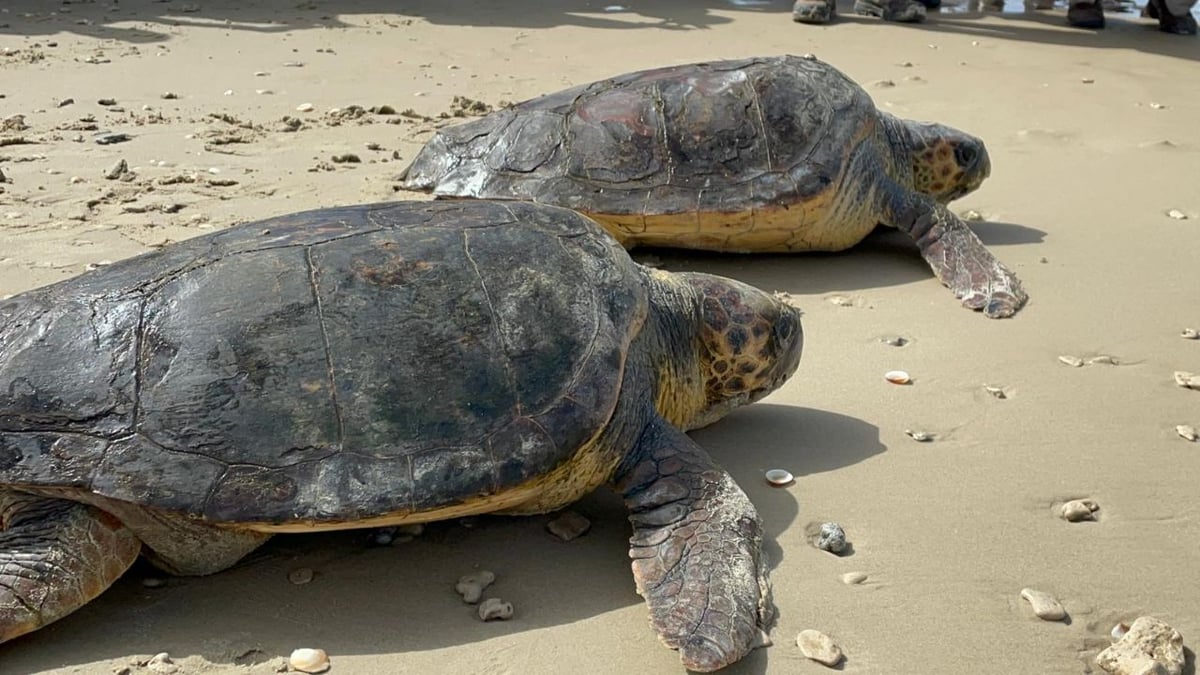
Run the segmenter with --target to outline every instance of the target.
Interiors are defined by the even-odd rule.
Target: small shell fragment
[[[1081,499],[1065,502],[1060,509],[1060,517],[1069,522],[1079,522],[1087,520],[1095,520],[1094,513],[1100,508],[1097,503],[1089,499]]]
[[[908,373],[902,370],[893,370],[885,373],[884,377],[889,382],[900,385],[905,385],[911,383],[911,379]]]
[[[1170,209],[1167,213],[1168,217],[1179,220],[1184,220],[1188,219],[1187,214],[1177,209]]]
[[[772,469],[765,472],[765,477],[768,483],[776,487],[783,487],[794,483],[794,475],[785,469]]]
[[[910,430],[906,429],[904,433],[917,442],[928,442],[934,440],[934,435],[924,431]]]
[[[1083,359],[1075,356],[1067,355],[1061,355],[1057,358],[1060,362],[1071,367],[1082,367],[1084,363]]]
[[[1200,331],[1190,328],[1182,330],[1180,336],[1184,339],[1192,340],[1196,340],[1200,339]]]
[[[842,575],[841,578],[842,582],[847,585],[858,585],[863,583],[868,579],[868,575],[862,572],[849,572]]]
[[[311,568],[305,567],[301,567],[290,571],[287,576],[289,581],[295,585],[302,585],[310,583],[314,577],[314,572]]]
[[[1184,371],[1175,371],[1174,376],[1175,382],[1181,387],[1200,390],[1200,375]]]
[[[1044,621],[1058,621],[1064,619],[1068,614],[1056,598],[1047,593],[1030,588],[1025,588],[1020,593],[1020,597],[1029,602],[1036,616]]]
[[[497,598],[488,598],[481,603],[478,607],[478,615],[480,619],[484,621],[497,620],[505,620],[510,619],[513,615],[513,607],[511,603],[504,602]]]
[[[1114,626],[1110,632],[1111,638],[1115,641],[1119,640],[1129,631],[1129,624],[1123,622],[1119,622]]]
[[[486,570],[482,570],[477,573],[461,577],[456,584],[455,589],[463,598],[464,602],[471,604],[478,603],[484,590],[495,581],[495,574]]]
[[[835,667],[843,660],[843,653],[839,646],[834,642],[832,638],[822,632],[810,629],[801,631],[797,638],[797,644],[804,656],[830,667]]]
[[[574,540],[589,531],[591,523],[585,516],[575,511],[566,511],[546,525],[547,530],[562,541],[567,542]]]
[[[288,663],[291,668],[297,671],[305,673],[320,673],[329,669],[331,665],[327,653],[321,649],[301,648],[293,651],[288,659]]]
[[[1007,399],[1007,394],[1002,387],[989,386],[985,386],[984,388],[987,393],[998,399]]]
[[[1179,436],[1189,441],[1195,442],[1200,436],[1195,428],[1189,425],[1177,425],[1176,430]]]

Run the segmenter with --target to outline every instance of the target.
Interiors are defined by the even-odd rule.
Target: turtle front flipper
[[[728,666],[764,642],[764,630],[773,612],[762,546],[762,525],[755,508],[731,477],[685,434],[659,419],[648,426],[617,479],[617,489],[623,494],[634,528],[630,552],[638,592],[648,603],[651,624],[667,647],[679,650],[684,666],[694,671],[709,672]]]
[[[952,290],[966,308],[981,310],[989,318],[1003,318],[1012,316],[1023,306],[1028,297],[1017,277],[989,251],[967,224],[943,205],[931,198],[921,195],[905,207],[891,209],[895,216],[890,223],[912,236],[924,258],[941,282]]]
[[[93,507],[70,501],[34,496],[12,491],[0,491],[0,643],[39,628],[71,613],[103,592],[130,567],[139,555],[141,544],[134,534],[113,516]]]

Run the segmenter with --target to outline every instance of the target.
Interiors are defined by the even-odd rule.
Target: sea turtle
[[[431,192],[440,197],[528,200],[572,208],[599,221],[626,246],[649,245],[737,252],[836,251],[852,247],[881,223],[909,233],[934,272],[968,307],[998,318],[1013,315],[1027,299],[1018,280],[944,204],[977,188],[991,170],[982,140],[942,125],[903,120],[877,109],[866,92],[834,67],[812,57],[783,56],[702,63],[637,72],[547,95],[435,133],[401,176],[402,188]]]
[[[521,202],[390,202],[313,211],[247,224],[180,243],[0,302],[0,642],[63,617],[101,593],[143,553],[168,573],[200,575],[226,569],[275,533],[347,529],[441,520],[483,513],[532,514],[559,509],[605,483],[615,487],[631,510],[633,570],[654,628],[690,669],[715,670],[740,658],[761,641],[772,614],[757,511],[731,477],[684,433],[774,391],[795,371],[803,343],[798,309],[744,283],[704,274],[673,274],[641,267],[596,224],[570,210]]]

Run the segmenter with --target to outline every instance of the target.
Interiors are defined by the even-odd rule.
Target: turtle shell
[[[877,110],[865,91],[833,66],[809,57],[783,56],[694,64],[636,72],[534,99],[468,123],[444,128],[429,141],[406,171],[404,187],[445,196],[530,200],[577,209],[614,227],[614,235],[659,232],[667,237],[660,242],[720,249],[721,236],[744,234],[756,226],[772,228],[771,219],[787,220],[786,231],[802,229],[806,216],[815,223],[827,217],[829,193],[850,169],[855,147],[871,138],[877,122]],[[705,235],[718,237],[710,246],[700,245]],[[783,211],[811,207],[812,215]]]
[[[420,513],[502,493],[567,463],[605,427],[615,406],[628,347],[645,317],[647,298],[640,274],[625,252],[591,221],[568,210],[530,204],[475,201],[392,203],[306,212],[243,225],[190,240],[0,302],[0,485],[69,488],[221,522],[338,523],[392,514]]]

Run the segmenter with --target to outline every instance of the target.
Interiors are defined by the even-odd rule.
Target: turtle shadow
[[[934,280],[933,274],[909,235],[882,225],[856,245],[844,251],[834,253],[808,252],[789,254],[735,254],[677,249],[637,248],[630,252],[634,259],[673,272],[691,271],[708,273],[737,279],[768,291],[778,290],[798,294],[817,294],[840,291],[898,286]],[[1004,246],[1041,243],[1046,237],[1045,231],[1018,224],[980,221],[970,223],[971,228],[986,246]]]
[[[168,578],[162,587],[145,588],[143,579],[164,576],[142,561],[100,597],[64,619],[0,647],[0,658],[7,672],[32,672],[78,666],[85,672],[110,672],[112,658],[126,664],[131,655],[167,652],[187,669],[192,660],[249,668],[248,673],[273,673],[273,662],[300,646],[321,647],[333,658],[385,654],[422,663],[438,658],[435,650],[586,621],[617,610],[628,615],[605,624],[602,636],[581,647],[601,658],[607,649],[632,649],[657,664],[677,664],[676,656],[662,647],[647,626],[629,567],[627,513],[619,497],[602,489],[573,506],[592,521],[588,533],[570,542],[561,542],[544,529],[551,516],[493,517],[436,523],[411,542],[369,547],[369,529],[317,534],[279,535],[232,569],[208,577]],[[764,481],[762,469],[781,465],[802,477],[849,465],[882,450],[876,427],[853,418],[820,410],[758,403],[692,435],[735,477],[758,507],[766,526],[766,553],[773,566],[787,560],[783,549],[803,545],[803,532],[792,532],[800,507],[792,490],[771,488]],[[510,621],[483,623],[453,590],[458,577],[484,568],[498,577],[484,595],[513,603],[516,615]],[[758,650],[727,672],[764,673],[770,650]],[[313,580],[300,586],[289,582],[289,571],[310,568]]]

